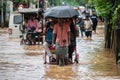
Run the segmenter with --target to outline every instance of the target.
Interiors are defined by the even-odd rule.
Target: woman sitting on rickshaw
[[[33,17],[33,15],[31,15],[29,20],[28,21],[28,25],[26,26],[28,26],[27,30],[28,28],[27,36],[28,34],[27,38],[29,45],[31,45],[33,41],[35,45],[36,43],[36,32],[39,26],[38,25],[39,21],[38,23],[38,20]]]

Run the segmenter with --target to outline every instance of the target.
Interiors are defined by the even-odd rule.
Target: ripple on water
[[[115,59],[114,54],[110,53],[110,51],[104,49],[104,45],[103,28],[100,28],[100,30],[97,30],[97,34],[93,34],[92,39],[93,40],[87,40],[83,38],[79,37],[77,39],[77,53],[79,53],[79,63],[60,67],[60,66],[57,65],[43,64],[43,56],[44,50],[42,46],[40,45],[32,46],[24,45],[20,45],[19,43],[19,39],[14,39],[8,38],[8,35],[6,34],[0,34],[0,75],[0,79],[5,80],[115,80],[120,79],[118,71],[119,70],[116,65],[115,63]]]

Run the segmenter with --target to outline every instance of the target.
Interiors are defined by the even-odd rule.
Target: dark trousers
[[[76,40],[72,40],[70,46],[69,44],[68,54],[68,58],[72,60],[72,58],[75,46],[76,46]]]
[[[26,38],[27,38],[29,44],[31,45],[33,41],[35,45],[36,39],[36,33],[33,32],[33,30],[28,30]]]
[[[69,52],[68,57],[68,58],[72,60],[72,58],[74,50],[74,46],[72,45],[69,46],[68,54]]]
[[[81,35],[83,38],[83,35],[85,32],[86,31],[81,29]]]
[[[85,31],[85,32],[86,37],[90,37],[88,36],[92,37],[92,31]]]

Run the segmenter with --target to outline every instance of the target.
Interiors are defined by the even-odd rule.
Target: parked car
[[[20,27],[23,21],[22,16],[21,14],[17,12],[12,12],[14,13],[10,14],[9,23],[8,34],[9,32],[9,37],[14,37],[19,38],[22,33],[20,30]]]

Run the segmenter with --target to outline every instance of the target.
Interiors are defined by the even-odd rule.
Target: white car
[[[19,38],[20,36],[21,34],[22,36],[22,32],[20,30],[20,26],[22,26],[23,19],[21,14],[16,12],[15,12],[11,14],[10,13],[9,23],[9,27],[8,32],[10,37],[14,37]]]

